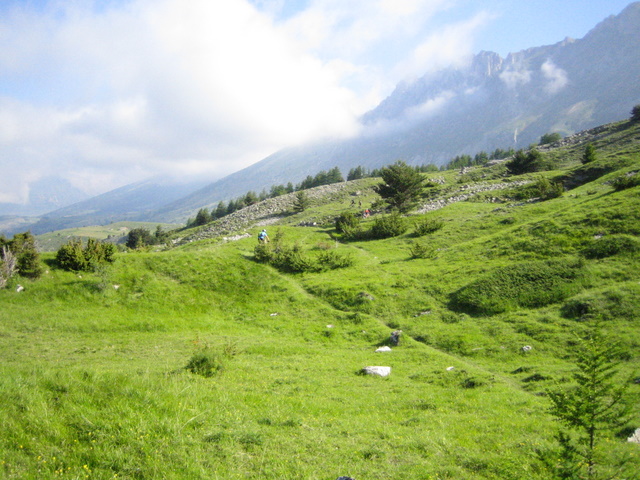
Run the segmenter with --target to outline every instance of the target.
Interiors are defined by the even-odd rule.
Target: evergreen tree
[[[227,207],[223,201],[220,201],[217,206],[215,212],[215,218],[221,218],[225,216],[227,212]]]
[[[212,220],[211,214],[209,212],[206,208],[201,208],[197,213],[196,217],[195,218],[195,225],[198,226],[204,225],[211,222]]]
[[[331,169],[330,169],[328,173],[327,174],[327,183],[330,184],[344,182],[344,179],[340,170],[337,166]]]
[[[36,246],[35,237],[29,232],[15,234],[13,239],[8,242],[8,248],[12,251],[16,258],[16,265],[18,273],[23,276],[30,278],[39,278],[42,274],[43,270],[40,264],[40,258]]]
[[[605,449],[603,443],[607,437],[612,438],[612,430],[624,426],[629,419],[630,407],[625,401],[625,394],[630,382],[617,379],[619,351],[618,345],[604,337],[596,325],[586,338],[580,339],[576,353],[577,371],[573,375],[575,386],[558,391],[549,391],[548,395],[552,403],[551,412],[563,425],[557,437],[561,450],[561,463],[554,467],[559,478],[585,478],[590,480],[616,478],[615,472],[625,464],[614,466],[607,461],[609,446]]]
[[[631,113],[631,121],[634,122],[640,122],[640,104],[633,106]]]
[[[544,171],[546,167],[543,156],[537,149],[533,148],[526,152],[523,150],[518,150],[515,154],[512,160],[506,163],[507,170],[510,174],[517,175],[527,173]]]
[[[250,191],[245,194],[243,201],[244,205],[248,206],[254,204],[258,202],[258,197],[254,191]]]
[[[298,213],[302,212],[308,208],[310,204],[310,200],[307,194],[303,191],[299,191],[295,196],[293,203],[293,208],[294,212]]]
[[[422,194],[424,185],[424,177],[413,168],[408,166],[405,162],[399,161],[394,164],[381,170],[381,174],[383,182],[374,187],[375,192],[379,195],[393,208],[397,209],[403,213],[409,211],[415,204]]]
[[[135,249],[142,248],[148,245],[153,245],[153,238],[149,230],[144,228],[136,228],[131,230],[130,231],[126,242],[126,246],[131,249]]]
[[[562,136],[558,133],[556,132],[552,132],[554,133],[547,133],[541,136],[539,143],[539,145],[545,145],[555,143],[561,140]]]
[[[283,185],[275,185],[273,186],[272,186],[269,194],[270,198],[275,198],[284,194],[288,193],[286,187]]]
[[[596,150],[593,144],[589,143],[585,148],[585,150],[582,159],[582,163],[585,164],[592,162],[596,160]]]

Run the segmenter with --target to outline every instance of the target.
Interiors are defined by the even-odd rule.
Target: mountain
[[[50,211],[62,208],[87,199],[89,196],[75,187],[68,180],[58,177],[46,177],[31,184],[28,199],[25,204],[5,203],[0,203],[0,216],[6,215],[23,216],[38,216]]]
[[[156,210],[166,203],[181,198],[203,186],[203,182],[191,182],[177,185],[166,179],[155,178],[122,187],[106,193],[60,209],[50,212],[28,227],[33,234],[40,234],[61,229],[106,224],[122,220],[141,221],[148,217],[149,213]],[[15,233],[15,229],[6,233]],[[23,224],[19,232],[24,230]]]
[[[308,176],[338,166],[345,176],[350,169],[360,165],[372,169],[403,159],[410,164],[445,164],[455,156],[512,147],[521,148],[537,142],[543,134],[553,132],[566,135],[629,117],[631,108],[640,101],[640,2],[633,2],[618,15],[607,18],[581,39],[566,39],[553,45],[532,48],[502,57],[494,52],[481,52],[473,57],[465,68],[449,68],[398,85],[389,97],[361,118],[362,128],[358,136],[345,140],[326,140],[313,144],[284,149],[244,169],[208,185],[173,187],[144,182],[124,187],[69,207],[51,212],[31,228],[36,233],[57,229],[121,220],[135,220],[176,223],[183,222],[203,207],[213,207],[220,201],[235,198],[251,190],[258,192],[277,184],[296,183]]]
[[[284,149],[251,166],[232,174],[154,212],[149,218],[158,221],[183,220],[203,206],[214,206],[218,201],[234,198],[250,190],[260,191],[276,184],[299,181],[309,175],[338,166],[344,174],[359,165],[374,169],[401,159],[411,164],[445,164],[454,156],[511,147],[521,148],[537,142],[543,134],[553,132],[567,135],[606,123],[627,118],[632,107],[640,101],[640,1],[631,4],[618,15],[607,18],[580,40],[566,39],[553,45],[533,48],[510,54],[505,59],[493,52],[482,52],[474,56],[467,67],[446,69],[399,85],[389,97],[362,118],[363,129],[357,137],[346,140],[329,140],[311,145]]]

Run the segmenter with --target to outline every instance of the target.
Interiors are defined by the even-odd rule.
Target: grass
[[[205,240],[162,252],[121,252],[114,264],[96,273],[73,274],[55,268],[52,254],[43,255],[48,271],[38,282],[19,280],[26,290],[0,290],[0,427],[0,479],[21,479],[327,479],[346,475],[359,479],[550,479],[537,454],[553,448],[558,425],[550,416],[545,390],[567,384],[572,376],[574,339],[596,321],[624,348],[623,374],[639,376],[640,272],[636,244],[640,196],[637,187],[615,192],[609,181],[640,164],[635,129],[614,127],[610,136],[598,139],[599,162],[613,161],[613,170],[545,202],[457,202],[437,211],[411,217],[410,224],[437,221],[440,226],[418,239],[434,251],[425,258],[412,257],[413,229],[388,239],[339,242],[330,219],[349,209],[351,196],[316,202],[312,208],[269,227],[272,239],[279,230],[287,242],[298,243],[311,256],[328,250],[350,255],[354,265],[334,270],[287,274],[254,260],[255,236],[232,242]],[[487,299],[492,300],[517,286],[528,301],[510,303],[508,309],[486,312],[450,308],[455,293],[474,285],[483,296],[497,280],[496,271],[511,279]],[[556,275],[561,262],[580,265],[578,279],[550,301],[529,303],[542,295],[530,270]],[[628,444],[622,430],[610,436],[611,453],[630,453],[635,470],[640,470],[637,445]],[[560,170],[545,173],[551,178],[567,175],[579,165],[579,147],[552,153],[563,159]],[[367,365],[392,366],[390,378],[357,375]],[[396,330],[402,330],[400,345],[387,353],[374,352]],[[453,190],[459,185],[457,172],[437,172]],[[582,255],[601,239],[615,240],[596,250],[607,255]],[[629,399],[638,406],[640,386],[632,384]],[[324,220],[318,227],[298,227],[299,222]],[[636,408],[631,427],[640,427],[640,413]],[[360,190],[367,197],[372,181],[368,178]],[[616,155],[616,135],[624,153]]]
[[[153,234],[159,224],[165,232],[179,226],[174,224],[124,221],[101,226],[93,226],[65,229],[39,235],[36,237],[40,251],[50,252],[57,251],[60,247],[71,239],[78,238],[85,240],[89,238],[94,238],[100,240],[104,240],[108,239],[117,243],[125,239],[130,230],[137,228],[145,228]]]

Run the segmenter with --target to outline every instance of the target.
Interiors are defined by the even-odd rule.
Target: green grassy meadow
[[[38,245],[41,251],[50,252],[55,252],[64,244],[74,237],[85,241],[89,238],[112,241],[115,243],[124,242],[131,229],[138,228],[145,228],[153,233],[159,224],[166,231],[179,226],[174,224],[126,221],[122,221],[106,225],[82,227],[65,229],[43,234],[37,236]]]
[[[559,167],[542,175],[551,179],[568,178],[579,184],[559,197],[545,201],[511,201],[509,188],[490,193],[500,201],[487,202],[483,194],[429,213],[410,215],[411,222],[432,218],[443,220],[442,229],[418,239],[411,228],[402,236],[380,240],[341,242],[330,221],[313,227],[296,226],[305,220],[330,217],[350,208],[350,197],[333,199],[268,227],[272,239],[276,234],[311,257],[329,249],[352,257],[352,267],[290,275],[253,260],[259,226],[250,230],[251,237],[235,241],[205,240],[160,252],[120,252],[115,263],[95,273],[69,273],[56,268],[53,253],[42,255],[47,271],[39,281],[19,280],[26,290],[0,290],[0,479],[279,479],[334,480],[343,474],[358,479],[551,479],[538,454],[553,450],[559,424],[549,413],[550,403],[544,391],[569,385],[575,365],[572,353],[577,338],[598,321],[611,340],[622,344],[621,377],[640,378],[640,255],[632,247],[640,234],[640,189],[614,190],[612,180],[640,168],[640,127],[622,123],[596,141],[598,164],[580,165],[580,145],[552,151]],[[610,456],[628,455],[631,467],[617,478],[632,478],[640,469],[640,447],[625,440],[640,424],[640,383],[631,384],[628,391],[634,414],[626,427],[612,432],[603,447]],[[185,367],[198,355],[215,360],[210,377],[194,373]],[[427,175],[445,178],[444,192],[474,179],[452,171]],[[504,167],[471,171],[485,182],[505,182]],[[390,377],[359,376],[361,368],[372,365],[391,366]],[[409,251],[414,241],[425,242],[435,252],[430,258],[413,258]],[[400,345],[385,353],[375,353],[396,329],[403,330]],[[373,201],[372,179],[365,179],[362,198]],[[603,245],[611,238],[627,242]]]

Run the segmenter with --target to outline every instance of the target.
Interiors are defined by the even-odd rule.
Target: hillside
[[[163,223],[185,223],[202,207],[210,208],[251,191],[260,192],[277,184],[296,183],[323,170],[339,167],[345,176],[350,169],[359,166],[374,169],[401,159],[412,165],[429,164],[442,165],[458,155],[522,148],[539,141],[542,135],[553,132],[566,136],[626,117],[632,107],[640,101],[640,2],[632,2],[619,14],[605,19],[581,39],[566,39],[551,45],[537,46],[502,57],[494,52],[479,52],[464,66],[433,72],[411,81],[402,82],[376,107],[362,116],[360,134],[347,139],[323,139],[311,144],[297,145],[278,151],[246,168],[211,183],[178,186],[152,180],[126,186],[85,201],[49,212],[45,217],[30,220],[30,229],[37,234],[61,229],[129,220]],[[0,218],[0,231],[9,234],[17,232],[15,222],[4,223]]]
[[[490,152],[496,149],[522,148],[539,141],[542,135],[553,131],[566,136],[626,117],[633,105],[640,103],[640,2],[633,2],[618,15],[605,19],[581,39],[566,39],[555,44],[534,47],[502,57],[494,52],[478,52],[465,67],[448,68],[396,86],[394,91],[375,108],[363,116],[361,134],[345,140],[329,139],[312,144],[286,148],[242,170],[232,174],[157,210],[148,219],[152,221],[183,221],[203,206],[214,206],[219,201],[236,197],[250,190],[259,191],[288,181],[299,182],[307,176],[337,166],[345,173],[359,165],[374,169],[401,159],[412,165],[430,164],[443,165],[457,155]]]
[[[612,478],[633,478],[640,469],[640,445],[626,441],[640,425],[640,329],[640,193],[637,180],[640,169],[640,124],[620,122],[542,152],[552,170],[509,176],[504,163],[425,175],[436,183],[406,220],[411,227],[402,235],[378,240],[347,240],[336,232],[332,219],[339,213],[373,207],[374,214],[360,223],[366,230],[384,216],[371,189],[377,179],[349,182],[311,192],[311,207],[293,215],[285,198],[235,214],[235,219],[180,233],[175,247],[156,252],[127,252],[99,272],[79,274],[58,270],[50,255],[44,257],[48,270],[44,277],[0,291],[1,421],[2,476],[7,479],[78,478],[292,479],[333,480],[343,475],[358,479],[553,479],[545,459],[557,460],[559,422],[551,416],[548,392],[571,386],[581,338],[598,325],[609,341],[621,344],[616,386],[626,385],[631,417],[605,436],[598,459],[604,467],[627,455],[627,466]],[[272,240],[296,262],[277,267],[256,261],[256,234],[266,224]],[[560,197],[541,200],[536,191],[543,179],[563,183],[565,190]],[[366,366],[390,366],[391,374],[385,378],[357,374]],[[583,166],[581,162],[587,140],[594,144],[598,159]],[[437,223],[440,227],[418,237],[417,224]],[[402,330],[399,346],[390,343],[391,332]],[[424,247],[423,256],[411,254],[416,242]],[[304,273],[284,272],[286,265],[299,267]],[[390,352],[375,352],[382,345],[391,346]]]

